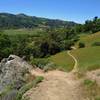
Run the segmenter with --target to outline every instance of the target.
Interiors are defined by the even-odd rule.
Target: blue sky
[[[56,19],[61,19],[66,20],[73,21],[81,23],[83,23],[86,19],[90,19],[94,17],[95,16],[96,16],[100,17],[100,0],[0,0],[0,12],[5,12],[17,14],[20,13],[24,13],[30,15],[41,17],[51,18]]]

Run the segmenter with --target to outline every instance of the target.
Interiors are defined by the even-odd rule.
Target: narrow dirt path
[[[67,53],[74,61],[74,66],[72,72],[77,72],[78,68],[78,62],[76,58],[71,54],[71,51],[68,51]]]

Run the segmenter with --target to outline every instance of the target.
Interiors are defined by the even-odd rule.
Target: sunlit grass
[[[100,47],[89,47],[87,48],[79,49],[72,51],[72,53],[76,58],[78,60],[79,66],[78,65],[79,69],[84,70],[93,70],[99,68],[100,68]]]
[[[76,43],[76,47],[78,47],[78,43],[81,42],[85,43],[86,47],[91,47],[92,44],[96,42],[100,42],[100,32],[98,32],[94,34],[81,34],[80,36],[80,40]]]
[[[72,70],[74,65],[74,61],[67,53],[67,51],[63,51],[65,52],[62,52],[50,57],[49,59],[56,64],[56,68],[64,71],[71,71]]]

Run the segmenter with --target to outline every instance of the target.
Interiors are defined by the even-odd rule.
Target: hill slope
[[[86,48],[74,50],[71,52],[75,57],[78,61],[78,65],[79,69],[83,70],[81,71],[90,70],[94,70],[100,68],[100,47],[90,47]]]
[[[75,50],[71,50],[71,54],[76,58],[78,62],[78,66],[80,70],[84,71],[88,70],[92,70],[100,68],[100,46],[92,46],[92,44],[96,42],[100,42],[100,32],[97,32],[97,33],[85,35],[81,35],[80,37],[80,41],[76,44],[77,49]],[[74,64],[73,59],[68,56],[70,55],[67,55],[67,51],[64,52],[62,52],[57,54],[53,56],[52,56],[50,60],[54,62],[54,63],[58,65],[57,66],[60,66],[61,71],[63,69],[65,71],[69,71],[67,70],[72,69],[72,67]],[[84,44],[85,42],[86,47],[84,48],[78,48],[78,43],[82,41]],[[60,67],[56,67],[58,68]]]
[[[85,43],[86,47],[91,47],[92,44],[96,42],[100,42],[100,32],[96,32],[98,33],[90,34],[81,34],[80,37],[80,41],[75,45],[78,46],[78,43],[81,42]]]
[[[41,28],[52,28],[67,27],[73,27],[73,26],[77,24],[73,22],[71,22],[59,20],[50,19],[37,17],[33,16],[29,16],[24,14],[17,14],[17,15],[6,13],[0,13],[0,28],[38,28],[36,27]]]

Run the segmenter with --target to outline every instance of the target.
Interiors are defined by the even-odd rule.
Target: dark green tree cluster
[[[94,17],[93,20],[87,20],[86,19],[85,24],[81,25],[83,24],[80,24],[76,25],[76,31],[79,33],[94,33],[100,31],[100,18],[96,17]]]
[[[0,33],[0,60],[3,58],[8,56],[11,52],[11,42],[8,36],[3,34],[4,33]]]
[[[92,33],[94,33],[100,31],[100,19],[98,17],[94,17],[94,19],[92,20],[88,20],[85,22],[84,31],[88,31]]]
[[[8,55],[13,54],[17,55],[21,57],[25,56],[26,60],[30,60],[31,57],[37,58],[41,58],[56,54],[57,53],[61,51],[70,49],[70,48],[74,43],[77,39],[77,36],[74,30],[72,29],[60,29],[58,30],[50,30],[45,32],[44,30],[44,33],[42,35],[36,36],[33,35],[33,36],[27,34],[25,35],[20,34],[14,35],[8,35],[8,36],[3,33],[0,36],[0,55],[1,59],[8,56]]]
[[[42,38],[40,44],[40,51],[42,52],[43,56],[43,57],[48,55],[52,55],[57,53],[63,50],[67,50],[70,49],[70,48],[74,43],[76,39],[76,37],[77,37],[75,32],[73,32],[75,31],[71,29],[69,30],[65,30],[61,29],[61,30],[52,31],[51,30],[47,36]]]

